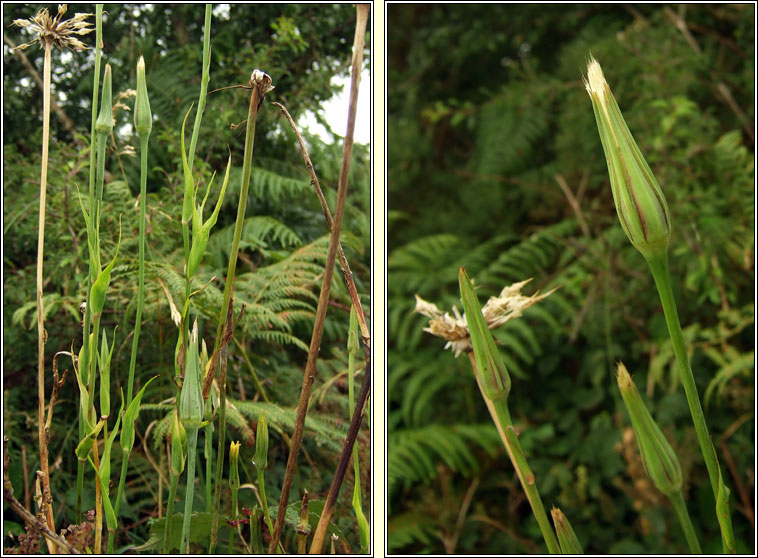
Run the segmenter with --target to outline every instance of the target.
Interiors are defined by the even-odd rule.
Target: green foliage
[[[134,156],[137,138],[132,125],[133,100],[126,91],[135,88],[134,66],[144,54],[153,125],[148,159],[145,297],[134,390],[145,389],[139,414],[128,434],[134,438],[121,514],[115,543],[144,544],[151,535],[143,518],[157,513],[158,478],[168,479],[170,417],[176,392],[174,358],[178,328],[171,313],[184,302],[185,284],[181,222],[183,181],[180,134],[182,119],[197,95],[201,72],[203,5],[130,5],[109,7],[104,18],[104,57],[112,67],[115,126],[107,141],[104,191],[100,228],[102,263],[109,263],[118,249],[102,311],[102,328],[110,332],[118,326],[119,335],[111,347],[111,400],[125,386],[137,299],[139,160]],[[280,486],[287,452],[286,437],[291,432],[328,244],[328,229],[288,123],[266,101],[257,120],[253,175],[234,288],[235,312],[247,306],[229,350],[229,393],[227,419],[231,435],[249,443],[254,440],[253,421],[264,407],[273,431],[271,452],[277,461],[266,474],[271,487]],[[37,434],[33,407],[27,397],[35,381],[26,372],[36,366],[36,307],[34,285],[39,186],[41,95],[18,56],[7,51],[5,63],[4,118],[8,125],[4,138],[4,352],[3,369],[6,393],[6,416],[21,417],[7,422],[4,433],[13,437],[13,462],[20,463],[20,446],[29,450],[28,467],[33,468]],[[294,115],[323,111],[322,104],[336,93],[332,78],[345,75],[354,26],[354,9],[349,6],[214,6],[209,90],[246,82],[255,66],[272,75],[276,89],[265,98],[284,103]],[[82,338],[80,305],[87,297],[89,252],[83,209],[88,207],[89,138],[93,64],[85,52],[63,59],[57,51],[53,56],[53,94],[73,125],[73,132],[52,115],[45,254],[45,306],[47,397],[51,394],[50,358],[61,350],[78,354]],[[206,346],[213,347],[240,187],[244,133],[229,128],[247,115],[247,91],[229,90],[210,94],[202,120],[192,178],[201,195],[216,172],[206,205],[219,208],[218,221],[210,234],[193,281],[190,314],[198,317]],[[335,389],[340,350],[347,339],[349,298],[339,273],[334,283],[315,389],[332,387],[327,398],[312,402],[303,442],[309,461],[301,464],[296,486],[315,494],[327,491],[346,430],[347,394]],[[56,509],[57,524],[73,524],[79,389],[67,357],[57,359],[61,374],[68,367],[69,379],[61,390],[50,431],[50,455],[61,457],[50,480]],[[370,154],[368,146],[355,145],[342,239],[362,301],[370,306]],[[341,137],[329,143],[302,130],[328,202],[333,209],[342,151]],[[343,491],[335,517],[352,519],[342,526],[351,545],[358,546],[348,491]],[[34,14],[38,6],[17,5],[4,12],[4,23]],[[231,152],[227,195],[219,201],[220,185]],[[42,67],[42,50],[24,51],[34,68]],[[122,451],[113,450],[111,471],[121,470]],[[95,504],[91,485],[84,493],[85,511]],[[23,493],[21,471],[13,471],[17,495]],[[237,343],[247,353],[252,369],[240,358]],[[94,12],[94,6],[80,5],[75,11]],[[258,384],[267,392],[268,403],[258,391]],[[115,423],[114,405],[108,427]]]
[[[675,294],[695,376],[718,452],[723,440],[741,474],[752,469],[754,352],[754,274],[753,5],[670,6],[404,5],[388,6],[388,163],[388,381],[389,548],[398,553],[540,553],[540,535],[503,452],[487,455],[482,439],[459,434],[490,420],[466,357],[454,358],[440,339],[423,332],[429,320],[414,312],[416,293],[444,311],[461,310],[456,281],[461,264],[474,279],[481,302],[512,283],[534,277],[526,292],[559,290],[494,333],[513,383],[508,402],[544,502],[561,504],[586,552],[683,552],[687,544],[667,510],[651,504],[633,483],[645,474],[632,460],[619,427],[628,427],[613,375],[616,360],[623,359],[667,434],[670,428],[685,474],[685,491],[707,483],[655,288],[643,261],[618,224],[592,107],[580,79],[590,53],[601,63],[634,136],[666,195],[672,218],[671,265]],[[697,532],[721,549],[710,493],[687,497]],[[732,508],[737,546],[751,537],[747,516]],[[455,528],[469,485],[480,479],[461,531]],[[685,38],[670,16],[685,18],[689,35]],[[721,459],[728,487],[737,485]],[[724,85],[735,101],[725,102]]]

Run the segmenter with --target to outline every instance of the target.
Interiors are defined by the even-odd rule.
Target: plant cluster
[[[388,15],[388,200],[389,211],[388,310],[388,543],[391,551],[514,554],[562,550],[608,553],[676,553],[695,546],[693,531],[703,552],[750,551],[753,515],[753,363],[754,201],[752,109],[753,7],[733,6],[685,7],[414,6],[391,6]],[[668,202],[667,210],[650,189],[644,203],[658,221],[658,238],[649,237],[651,221],[633,223],[622,208],[613,168],[604,155],[597,126],[582,79],[590,53],[602,61],[627,124]],[[498,366],[493,359],[469,359],[456,357],[425,331],[471,325],[460,266],[475,280],[475,298],[500,297],[504,286],[534,278],[528,287],[552,295],[491,332],[508,376],[507,414],[482,379]],[[640,442],[635,424],[616,379],[618,360],[629,369],[642,401],[678,460],[652,465],[637,449],[664,446]],[[702,439],[702,422],[707,423],[724,485],[729,486],[733,544],[724,519],[724,492]],[[662,245],[664,238],[669,248],[669,286],[658,257],[647,253],[655,279],[637,250],[645,240]],[[417,312],[420,297],[446,309],[464,304],[464,314],[449,313],[436,325]],[[465,330],[447,341],[468,351]],[[702,403],[703,417],[693,410],[692,385]],[[631,176],[643,182],[647,174],[641,165]],[[679,488],[693,525],[683,517]],[[549,526],[545,508],[559,507]],[[526,480],[537,482],[539,501]],[[677,312],[683,332],[672,326]]]
[[[341,143],[329,146],[307,135],[313,166],[306,144],[285,107],[279,103],[278,122],[271,115],[272,77],[255,69],[246,85],[250,102],[233,105],[221,91],[210,97],[212,5],[206,5],[202,35],[200,92],[196,103],[179,103],[184,118],[178,131],[160,79],[176,50],[162,57],[156,49],[134,59],[134,81],[125,79],[120,59],[104,52],[103,4],[62,23],[65,4],[54,19],[44,10],[23,26],[36,33],[45,51],[43,156],[24,163],[23,151],[31,146],[19,139],[6,155],[15,170],[5,179],[5,243],[16,247],[5,259],[6,282],[4,312],[15,327],[4,334],[16,347],[4,354],[6,467],[5,502],[21,521],[7,521],[5,548],[27,550],[113,552],[124,551],[215,551],[220,545],[230,553],[290,552],[307,544],[318,553],[327,534],[347,549],[368,552],[368,531],[360,496],[366,494],[368,449],[366,388],[353,402],[353,381],[370,386],[370,336],[363,308],[368,308],[368,148],[352,145],[352,126]],[[90,137],[75,135],[70,144],[58,139],[48,154],[51,79],[51,46],[86,47],[76,39],[66,41],[70,32],[95,32]],[[259,62],[290,64],[292,72],[310,54],[330,63],[329,77],[339,71],[349,51],[333,42],[329,32],[308,23],[304,28],[284,9],[271,25],[274,35]],[[364,5],[354,14],[340,11],[355,38],[352,48],[350,119],[354,122],[368,8]],[[30,362],[26,327],[35,325],[39,328],[39,414],[33,418],[23,392],[26,381],[15,374]],[[228,115],[247,105],[243,150],[231,145],[223,163],[218,107],[226,102]],[[38,204],[25,184],[35,165],[42,168],[39,226],[30,225],[29,209]],[[306,353],[311,366],[303,376],[318,380],[318,392],[304,395],[305,408],[294,408]],[[354,457],[353,498],[336,499],[346,475],[342,463]],[[304,32],[326,34],[321,51],[306,54]],[[36,267],[22,239],[38,233],[39,247]],[[32,509],[28,472],[39,469],[39,492]],[[37,270],[37,301],[27,301],[30,268]],[[317,103],[296,101],[308,89],[285,93],[300,110]],[[283,488],[278,505],[265,496],[285,485],[294,489],[294,501]],[[55,193],[45,202],[45,177],[49,167]],[[198,11],[179,8],[167,14],[177,21]],[[303,339],[318,332],[321,357]],[[31,442],[26,421],[39,427],[39,444]],[[27,448],[39,445],[40,463],[26,459]],[[355,363],[357,334],[363,346],[363,367]],[[338,251],[345,281],[332,277]],[[326,10],[318,24],[334,23],[335,12]],[[342,392],[334,388],[347,375],[351,384]],[[188,45],[183,54],[192,60],[196,45]],[[301,510],[303,519],[291,519],[292,510]],[[351,307],[359,318],[351,330]],[[136,175],[130,158],[139,155]],[[55,215],[45,228],[45,211]],[[283,472],[288,455],[293,471]],[[57,461],[48,467],[48,449]],[[22,505],[13,494],[24,494]]]

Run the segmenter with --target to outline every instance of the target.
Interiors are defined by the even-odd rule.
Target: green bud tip
[[[647,258],[666,252],[670,235],[670,215],[662,190],[635,141],[626,123],[598,62],[592,57],[588,65],[585,87],[591,98],[597,125],[606,157],[614,201],[621,225],[633,245]]]
[[[583,549],[573,530],[572,526],[566,517],[560,509],[554,507],[550,510],[561,550],[563,554],[584,554]]]
[[[682,472],[678,458],[642,400],[640,395],[627,370],[623,363],[619,362],[617,373],[617,382],[625,405],[627,409],[640,453],[644,469],[655,485],[661,492],[669,496],[681,489],[683,479]]]
[[[134,111],[134,125],[139,135],[150,134],[152,127],[152,115],[150,107],[146,83],[144,58],[141,55],[137,65],[137,92]]]

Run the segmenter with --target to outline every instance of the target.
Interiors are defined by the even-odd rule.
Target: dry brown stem
[[[319,297],[307,362],[304,375],[290,450],[288,457],[276,521],[268,552],[273,553],[277,547],[281,536],[296,463],[303,435],[305,418],[315,373],[317,357],[319,352],[330,292],[345,205],[349,169],[352,152],[358,91],[366,25],[369,9],[368,4],[358,4],[357,9],[357,19],[353,50],[353,59],[347,131],[344,141],[340,173],[338,183],[337,199],[321,290]],[[367,368],[366,378],[370,376]],[[361,407],[357,403],[356,410]]]

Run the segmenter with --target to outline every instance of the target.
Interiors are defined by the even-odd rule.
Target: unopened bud
[[[137,133],[141,136],[150,134],[152,127],[152,115],[150,107],[146,83],[144,58],[141,55],[137,65],[137,92],[134,110],[134,122]]]
[[[683,477],[678,458],[642,400],[638,391],[623,363],[618,363],[617,381],[623,400],[628,412],[639,449],[644,469],[657,488],[666,495],[671,495],[681,489]]]
[[[102,134],[110,134],[113,128],[112,103],[112,90],[111,67],[109,64],[105,64],[105,69],[100,110],[99,115],[96,121],[95,128],[96,132]]]
[[[617,103],[605,79],[601,68],[596,60],[590,59],[585,86],[591,98],[595,116],[608,167],[614,201],[621,225],[633,245],[647,258],[667,250],[670,233],[670,215],[662,190],[635,141],[625,121]]]

